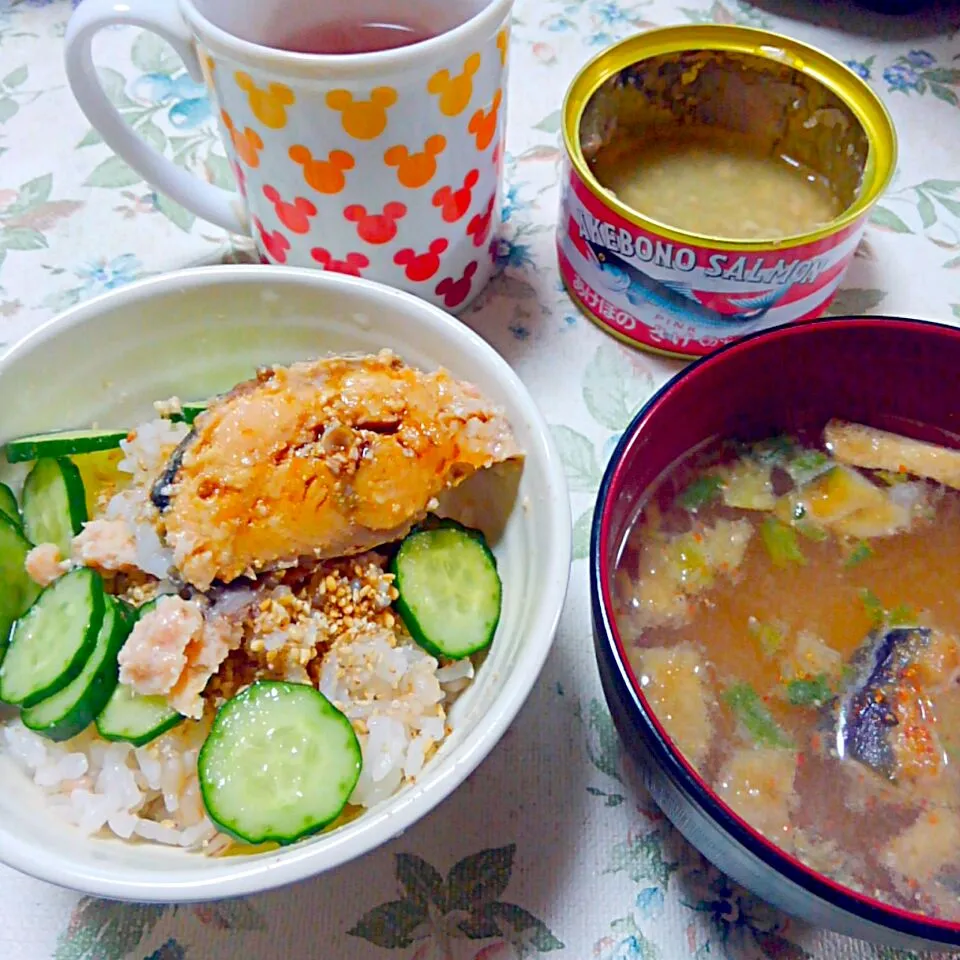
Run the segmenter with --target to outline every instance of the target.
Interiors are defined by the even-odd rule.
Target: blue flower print
[[[519,195],[522,185],[513,184],[508,187],[503,203],[502,212],[502,222],[506,223],[510,221],[516,212],[526,210],[528,203],[520,199]]]
[[[935,98],[954,107],[960,107],[960,70],[937,66],[937,57],[925,50],[911,50],[908,54],[898,56],[894,62],[883,71],[883,78],[888,84],[891,92],[899,92],[907,94],[916,93],[920,95],[932,94]]]
[[[871,69],[866,63],[854,60],[843,61],[847,67],[864,80],[869,80],[871,77]]]
[[[166,943],[144,960],[185,960],[186,954],[185,948],[175,939],[169,939]]]
[[[494,253],[495,262],[500,269],[511,267],[521,269],[526,266],[533,265],[534,261],[529,251],[529,245],[517,243],[501,237],[497,241]]]
[[[75,270],[76,275],[83,281],[82,288],[83,297],[112,290],[135,280],[143,265],[134,254],[124,254],[109,261],[105,258],[92,261]]]
[[[162,104],[172,100],[174,84],[172,79],[169,75],[162,73],[146,73],[136,78],[130,85],[130,93],[136,99],[148,102]]]
[[[603,31],[599,31],[588,36],[586,40],[587,46],[596,47],[606,46],[614,42],[614,37],[609,33]]]
[[[622,23],[628,24],[633,22],[630,16],[624,9],[624,3],[612,0],[601,0],[603,1],[592,5],[591,11],[598,20],[607,25],[614,25]]]
[[[621,940],[607,952],[602,955],[602,960],[646,960],[648,955],[643,941],[634,934]]]
[[[652,914],[663,908],[665,900],[664,889],[658,886],[643,888],[637,895],[635,903],[637,908],[644,914]],[[621,434],[616,434],[605,443],[604,449],[605,459],[608,460],[620,438]],[[606,452],[609,446],[609,454]]]
[[[140,101],[161,105],[169,104],[168,117],[172,126],[178,129],[192,129],[200,126],[210,118],[212,114],[210,102],[204,84],[195,82],[185,71],[173,76],[161,73],[151,73],[143,74],[133,81],[130,88],[131,95]]]
[[[707,867],[705,871],[696,871],[693,880],[706,881],[699,903],[687,904],[696,911],[707,915],[711,922],[712,932],[727,948],[728,953],[748,953],[753,945],[768,936],[779,933],[783,920],[774,908],[737,885],[713,867]]]
[[[576,24],[565,16],[559,15],[548,18],[540,25],[551,32],[566,32],[576,28]]]
[[[931,66],[936,63],[936,58],[929,52],[922,50],[912,50],[903,59],[911,66],[918,69],[923,69]]]
[[[884,79],[893,91],[907,92],[918,89],[918,83],[919,79],[913,67],[907,63],[895,63],[885,68],[883,72]]]

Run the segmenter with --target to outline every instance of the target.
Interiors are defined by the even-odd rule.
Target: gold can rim
[[[597,54],[577,73],[566,94],[561,113],[562,135],[567,156],[584,185],[605,205],[631,224],[675,242],[721,250],[765,251],[802,246],[833,236],[862,217],[882,195],[895,173],[899,146],[894,123],[885,104],[866,82],[843,63],[818,48],[778,33],[750,27],[710,24],[689,24],[654,28],[614,44]],[[813,78],[840,98],[856,117],[867,137],[869,148],[860,196],[836,218],[815,230],[774,240],[754,240],[712,236],[681,230],[640,214],[607,192],[593,175],[582,152],[579,134],[585,108],[601,85],[623,69],[659,55],[697,50],[731,52],[752,55],[791,67]]]

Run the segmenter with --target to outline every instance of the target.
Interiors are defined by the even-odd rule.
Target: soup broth
[[[591,164],[597,180],[630,208],[667,226],[709,236],[742,239],[780,239],[809,232],[834,220],[844,209],[826,179],[787,156],[771,150],[754,139],[717,128],[684,128],[668,135],[653,129],[645,138],[612,143],[597,154]]]
[[[630,531],[620,552],[615,587],[617,622],[639,685],[660,723],[699,775],[745,821],[783,849],[840,883],[901,908],[960,922],[960,590],[960,454],[856,425],[831,422],[822,438],[778,438],[748,446],[719,441],[694,453],[662,480]]]

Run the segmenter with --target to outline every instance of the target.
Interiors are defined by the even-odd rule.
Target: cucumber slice
[[[145,745],[182,722],[186,718],[168,705],[166,697],[159,695],[143,695],[135,693],[128,685],[117,683],[109,699],[103,707],[96,719],[97,730],[104,739],[131,743],[137,747]],[[138,608],[121,601],[121,611],[127,620],[129,633],[140,618],[153,611],[161,598],[157,597]]]
[[[13,623],[26,613],[42,590],[28,575],[25,568],[26,557],[31,547],[19,525],[5,515],[0,515],[0,663],[4,657]]]
[[[208,408],[210,401],[189,401],[187,402],[182,402],[180,411],[169,416],[169,419],[174,422],[183,422],[192,425],[195,419]]]
[[[22,522],[18,502],[16,496],[7,484],[0,483],[0,513],[6,516],[16,524],[22,527]]]
[[[5,659],[0,667],[0,701],[30,707],[60,691],[78,676],[94,648],[104,615],[105,599],[102,578],[93,569],[83,568],[66,574],[42,591],[36,601],[14,627]]]
[[[390,564],[399,596],[395,606],[415,642],[434,656],[455,660],[465,658],[488,647],[492,641],[501,614],[502,586],[495,560],[482,533],[446,519],[435,527],[418,529],[405,538]]]
[[[30,461],[42,458],[56,458],[111,449],[119,447],[121,441],[126,439],[128,431],[88,429],[29,435],[9,441],[5,447],[6,459],[11,463]]]
[[[55,543],[63,557],[70,557],[72,538],[80,532],[88,517],[83,483],[78,468],[68,459],[44,459],[37,461],[25,481],[23,491],[23,520],[25,533],[34,544]]]
[[[186,402],[182,404],[180,419],[188,424],[192,424],[196,418],[208,408],[209,401],[199,401],[197,402]]]
[[[313,687],[277,681],[258,681],[221,707],[199,755],[198,768],[201,790],[208,815],[222,830],[243,841],[253,843],[271,841],[286,845],[323,828],[339,816],[359,778],[362,762],[361,748],[349,720]]]
[[[92,653],[78,676],[59,692],[22,711],[21,719],[27,727],[54,741],[60,741],[72,738],[87,728],[104,708],[117,685],[118,671],[117,657],[130,631],[130,627],[121,610],[118,602],[107,594],[101,627]]]
[[[137,747],[145,745],[182,722],[186,718],[170,707],[162,695],[146,696],[135,693],[129,686],[117,683],[110,698],[96,720],[97,731],[104,739],[131,743]]]
[[[141,619],[148,614],[154,611],[163,595],[155,597],[138,607],[134,606],[131,608],[135,620]]]
[[[135,605],[120,597],[114,597],[116,604],[121,615],[126,621],[131,631],[138,618],[139,610]]]

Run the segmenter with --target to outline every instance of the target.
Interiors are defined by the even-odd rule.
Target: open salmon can
[[[738,26],[694,25],[654,29],[608,48],[582,69],[567,94],[561,118],[566,157],[557,240],[560,274],[572,298],[588,317],[618,338],[639,347],[682,358],[697,357],[762,328],[817,318],[826,311],[860,242],[870,211],[889,183],[896,166],[897,142],[894,125],[882,102],[859,76],[821,51],[778,34]]]

